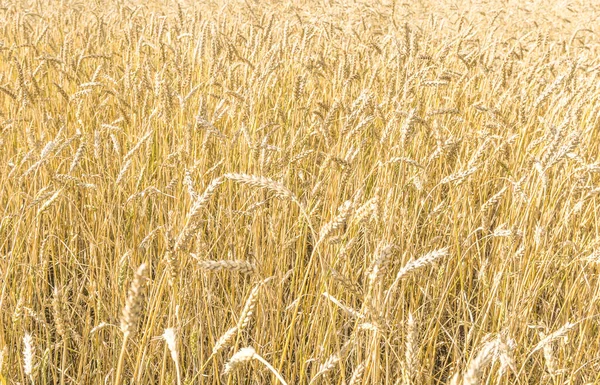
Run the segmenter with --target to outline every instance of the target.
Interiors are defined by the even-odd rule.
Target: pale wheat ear
[[[411,384],[418,381],[417,377],[418,373],[417,369],[419,364],[418,359],[418,346],[417,325],[412,313],[409,313],[406,328],[405,357],[405,370],[407,383]]]
[[[479,385],[483,374],[483,372],[487,366],[491,363],[496,353],[498,345],[498,340],[493,340],[484,344],[480,349],[478,353],[468,366],[463,378],[462,385]]]
[[[389,301],[390,296],[396,288],[400,281],[404,279],[414,272],[424,267],[432,264],[439,260],[448,256],[449,252],[449,248],[445,247],[440,249],[434,250],[424,255],[418,259],[412,261],[408,263],[403,267],[399,270],[393,283],[388,289],[386,294],[386,298],[385,302]]]
[[[177,382],[178,385],[182,385],[181,371],[179,361],[179,355],[178,351],[175,330],[172,328],[166,328],[162,336],[165,341],[171,356],[176,368]]]
[[[26,376],[28,376],[33,384],[33,374],[35,354],[35,348],[33,344],[33,338],[29,333],[25,333],[23,340],[23,360],[24,364],[23,369]]]
[[[225,181],[221,176],[212,180],[207,187],[202,195],[195,200],[186,217],[186,223],[184,227],[177,238],[173,247],[174,252],[187,249],[190,241],[200,225],[200,221],[204,210],[208,204],[210,200],[215,194],[218,187]]]
[[[252,319],[258,298],[259,292],[262,286],[262,282],[252,288],[245,303],[244,307],[239,317],[237,327],[239,331],[243,331],[245,329]]]
[[[208,272],[215,272],[223,270],[243,274],[253,274],[256,270],[256,266],[249,262],[241,260],[221,260],[217,261],[209,260],[200,260],[198,256],[194,254],[189,254],[193,257],[198,260],[198,264],[201,269]]]
[[[237,173],[229,173],[224,175],[225,178],[234,181],[238,183],[247,185],[251,187],[258,188],[262,188],[270,191],[274,193],[276,197],[283,199],[289,199],[296,200],[295,196],[289,189],[279,182],[277,182],[269,178],[261,176],[252,175]]]
[[[146,264],[142,263],[138,268],[135,273],[128,292],[125,305],[122,312],[120,327],[123,334],[123,340],[116,370],[115,377],[115,384],[120,385],[121,374],[123,369],[123,365],[128,341],[135,333],[137,329],[137,325],[142,312],[143,296],[143,288],[146,268]]]
[[[238,333],[238,327],[234,326],[226,331],[217,341],[214,346],[211,355],[215,355],[220,351],[230,346]]]
[[[235,353],[226,364],[224,368],[223,374],[225,375],[229,374],[245,363],[250,361],[254,359],[260,362],[268,368],[276,377],[281,384],[287,385],[287,383],[280,374],[272,365],[256,352],[254,348],[250,347],[242,348]]]
[[[63,299],[63,295],[62,290],[57,287],[54,290],[52,305],[53,310],[54,322],[56,326],[56,330],[59,335],[64,339],[66,335],[65,310],[65,305]]]
[[[348,381],[348,385],[357,385],[361,384],[363,375],[365,370],[365,366],[364,363],[359,363],[356,367],[353,372],[349,382]]]
[[[146,264],[142,263],[138,268],[135,273],[128,292],[125,305],[123,309],[121,320],[121,330],[125,336],[131,336],[136,332],[137,324],[141,314],[143,295],[142,291],[144,282],[144,275],[146,268]]]

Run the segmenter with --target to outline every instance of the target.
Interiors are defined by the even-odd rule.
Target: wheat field
[[[456,384],[600,384],[600,242],[598,210],[600,187],[600,43],[597,31],[600,9],[593,1],[293,1],[8,1],[0,9],[0,384],[337,384]]]

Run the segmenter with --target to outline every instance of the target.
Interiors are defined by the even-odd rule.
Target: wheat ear
[[[115,385],[120,385],[120,381],[127,344],[129,337],[134,333],[141,313],[142,299],[142,287],[146,265],[144,262],[137,270],[129,290],[128,295],[121,319],[121,329],[124,335],[121,350],[118,361],[115,377]]]
[[[235,353],[226,364],[224,370],[224,374],[226,375],[230,373],[241,365],[254,359],[260,362],[268,368],[283,385],[287,385],[287,382],[283,378],[279,372],[267,361],[256,352],[254,348],[250,347],[242,348]]]

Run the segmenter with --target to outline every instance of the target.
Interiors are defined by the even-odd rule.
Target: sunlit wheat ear
[[[142,146],[150,137],[154,132],[150,130],[132,147],[128,153],[124,156],[123,161],[127,163],[131,158]]]
[[[221,260],[217,261],[209,260],[198,260],[198,264],[202,270],[213,272],[222,271],[222,270],[244,274],[253,274],[256,270],[256,266],[249,262],[241,260]],[[191,254],[193,258],[199,259],[196,254]]]
[[[418,259],[410,262],[400,269],[397,274],[395,280],[388,290],[389,291],[393,290],[399,282],[401,280],[407,277],[415,271],[424,267],[430,265],[439,260],[448,256],[449,247],[444,248],[438,249],[430,252]]]
[[[34,361],[35,350],[32,337],[29,333],[25,333],[23,340],[23,355],[24,367],[23,367],[25,375],[29,377],[33,382],[32,375],[33,375]]]
[[[349,278],[334,269],[330,269],[332,279],[338,283],[342,286],[347,290],[356,295],[362,296],[362,289],[354,282]],[[347,250],[341,250],[338,258],[345,258],[347,255]]]
[[[186,217],[186,223],[176,240],[174,247],[174,251],[185,250],[189,247],[189,242],[195,234],[201,223],[202,214],[209,202],[212,196],[214,196],[218,187],[222,184],[224,180],[221,176],[217,178],[213,179],[207,187],[203,194],[196,199]]]
[[[198,195],[194,188],[194,185],[192,180],[190,171],[186,169],[183,181],[183,185],[187,188],[190,199],[194,201],[196,200]]]
[[[230,374],[234,370],[238,368],[244,364],[254,359],[260,362],[267,367],[267,369],[272,372],[282,385],[287,385],[287,383],[280,374],[272,365],[256,352],[254,348],[250,347],[245,347],[247,348],[242,348],[235,353],[226,364],[224,370],[224,375]]]
[[[487,366],[491,363],[496,353],[498,344],[497,340],[493,340],[484,344],[483,346],[477,355],[470,363],[465,374],[464,373],[462,385],[476,385],[481,384],[482,375]]]
[[[256,188],[263,188],[274,193],[276,197],[283,199],[289,199],[296,200],[295,195],[286,187],[282,184],[271,179],[261,176],[252,175],[236,173],[229,173],[224,175],[224,177],[230,180]]]
[[[252,319],[258,298],[258,295],[263,284],[262,282],[254,286],[249,295],[246,301],[243,309],[238,321],[237,327],[240,332],[245,329]]]
[[[319,242],[320,242],[326,239],[338,230],[343,228],[352,212],[352,203],[350,200],[346,200],[338,209],[338,214],[329,222],[322,227],[319,233]]]
[[[130,287],[121,319],[121,330],[125,336],[131,336],[135,333],[142,309],[143,294],[142,292],[145,269],[147,264],[143,263],[136,271]]]
[[[94,158],[97,160],[101,158],[102,154],[102,132],[99,130],[95,130],[94,133],[94,139],[93,146]]]
[[[171,238],[170,234],[167,234],[167,249],[165,252],[164,259],[166,263],[167,268],[168,280],[169,285],[173,286],[175,283],[179,274],[180,269],[180,265],[178,260],[173,250],[175,240]]]
[[[401,127],[400,134],[400,144],[401,148],[405,148],[406,145],[412,136],[414,132],[414,126],[418,119],[417,114],[417,108],[411,109]]]
[[[555,81],[548,86],[544,90],[536,99],[533,104],[532,110],[533,109],[537,109],[540,104],[541,104],[548,99],[551,94],[562,84],[565,79],[565,74],[560,74],[555,80]]]
[[[84,138],[81,138],[79,146],[72,161],[69,169],[69,173],[73,173],[73,172],[77,167],[80,163],[86,151],[86,142]]]
[[[459,172],[450,175],[442,179],[442,180],[438,183],[442,185],[450,183],[459,184],[463,182],[466,178],[473,174],[477,171],[477,166],[475,166],[468,169],[459,171]]]
[[[405,366],[407,381],[408,385],[416,381],[417,381],[416,377],[418,370],[418,352],[417,329],[415,320],[412,314],[413,313],[409,313],[407,324],[406,338],[405,347]]]
[[[17,325],[21,322],[23,315],[24,300],[24,296],[21,292],[17,301],[12,317],[12,321],[13,325]]]
[[[66,337],[65,314],[65,307],[62,292],[59,288],[55,288],[53,297],[52,302],[53,315],[57,333],[64,339]]]
[[[238,327],[234,326],[226,331],[217,341],[214,346],[212,351],[212,355],[216,354],[220,351],[230,346],[233,342],[238,333]]]
[[[332,371],[339,363],[341,359],[338,354],[332,354],[320,365],[318,370],[314,377],[311,379],[310,384],[316,382],[319,378],[324,376],[328,373]]]
[[[365,369],[365,365],[364,363],[360,363],[354,370],[351,377],[349,383],[348,381],[348,385],[358,385],[362,383],[362,379]]]
[[[172,328],[168,328],[164,330],[162,337],[165,341],[169,350],[172,359],[174,363],[176,368],[177,382],[178,385],[181,385],[181,372],[179,362],[179,357],[177,347],[175,330]]]
[[[554,347],[552,342],[545,344],[542,349],[543,351],[544,359],[547,371],[552,376],[556,375],[558,370],[557,369],[557,361],[554,354]],[[541,341],[547,336],[541,331],[539,334]]]
[[[255,349],[251,347],[245,347],[247,348],[242,348],[237,351],[230,359],[226,364],[224,368],[224,375],[230,374],[234,370],[238,368],[245,363],[249,362],[255,357],[256,353]]]
[[[375,196],[367,201],[354,212],[351,223],[356,225],[360,224],[377,212],[378,208],[379,200],[379,196]]]
[[[119,157],[123,156],[122,155],[121,146],[120,142],[118,138],[114,133],[110,133],[109,136],[111,140],[112,146],[116,156]]]
[[[499,192],[494,195],[483,204],[481,208],[481,212],[486,213],[496,205],[500,200],[504,194],[507,188],[503,187]]]
[[[529,355],[530,355],[542,349],[547,345],[552,343],[557,340],[566,336],[569,331],[577,324],[568,322],[563,326],[553,333],[546,336],[530,351]]]
[[[367,279],[367,287],[364,302],[370,310],[374,310],[377,305],[375,300],[377,296],[376,287],[379,289],[378,284],[386,271],[387,271],[395,246],[392,244],[383,244],[378,246],[375,258],[370,267]]]
[[[115,183],[116,185],[120,185],[132,164],[132,160],[130,159],[128,159],[122,167],[116,179]]]
[[[339,351],[332,354],[320,365],[317,372],[313,377],[310,382],[310,384],[314,383],[320,378],[328,374],[338,365],[340,361],[346,357],[354,346],[356,341],[355,335],[351,335],[353,336],[348,340],[342,346]]]
[[[48,209],[61,195],[64,190],[64,188],[62,188],[58,190],[43,203],[37,211],[38,216]]]

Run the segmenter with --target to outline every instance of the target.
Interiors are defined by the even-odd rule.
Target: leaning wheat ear
[[[365,367],[364,363],[360,363],[355,369],[350,380],[349,385],[357,385],[361,383],[362,377],[364,373]]]
[[[385,302],[386,304],[390,297],[396,287],[401,280],[407,277],[415,271],[424,267],[432,264],[442,258],[448,256],[448,247],[443,248],[435,250],[430,252],[426,254],[420,258],[412,261],[408,263],[403,267],[399,270],[394,281],[387,291],[386,296]]]
[[[498,340],[495,339],[484,344],[480,351],[477,355],[471,362],[468,367],[467,372],[464,374],[462,384],[465,385],[477,385],[481,383],[481,378],[484,370],[492,361],[497,351],[498,344]]]
[[[238,320],[237,329],[241,332],[245,329],[252,319],[258,298],[258,295],[263,282],[261,282],[254,286],[249,295],[247,299],[244,307],[240,316]]]
[[[281,199],[287,199],[296,200],[295,195],[286,187],[282,184],[271,179],[261,176],[252,175],[236,173],[229,173],[224,175],[224,177],[230,180],[256,188],[263,188],[272,192],[276,195],[275,196]]]
[[[305,206],[301,203],[296,195],[289,189],[281,183],[269,178],[261,176],[238,173],[228,173],[223,175],[223,177],[237,183],[246,185],[255,188],[261,188],[270,191],[278,198],[284,200],[288,200],[296,204],[299,208],[301,214],[314,235],[316,234],[312,226],[310,217],[306,211]]]
[[[238,334],[238,328],[239,327],[235,326],[226,331],[217,341],[214,346],[212,351],[212,355],[216,354],[223,349],[231,345],[235,336]]]
[[[283,385],[287,385],[287,383],[276,369],[267,361],[257,353],[254,348],[250,347],[245,347],[247,348],[242,348],[235,353],[226,364],[224,370],[224,374],[226,375],[230,373],[235,369],[239,367],[243,364],[252,360],[255,359],[260,362],[268,368],[276,377]]]
[[[200,220],[203,212],[212,196],[215,195],[217,189],[224,181],[222,177],[218,177],[210,182],[203,194],[196,199],[187,215],[186,223],[183,229],[178,236],[173,249],[176,251],[187,249],[189,243],[192,238],[201,224]]]

